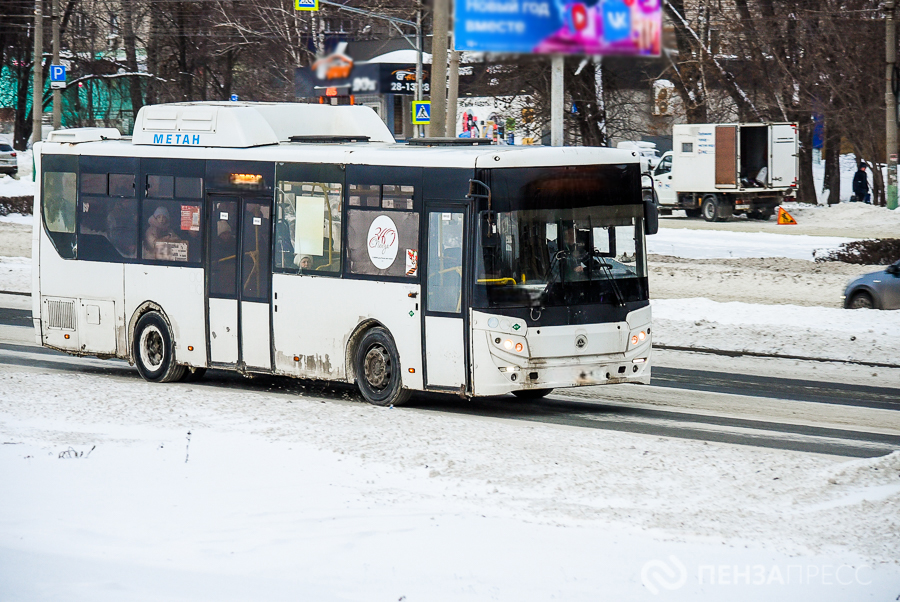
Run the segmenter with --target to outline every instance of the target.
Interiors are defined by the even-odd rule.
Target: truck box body
[[[753,212],[754,216],[772,212],[785,196],[790,196],[795,192],[799,174],[797,125],[792,123],[750,123],[744,124],[693,124],[675,125],[673,129],[673,151],[665,154],[653,172],[654,186],[661,207],[684,208],[691,214],[700,209],[705,199],[718,204],[722,213]]]

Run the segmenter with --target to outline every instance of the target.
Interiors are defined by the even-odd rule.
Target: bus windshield
[[[642,205],[616,205],[561,209],[533,209],[502,212],[482,211],[479,217],[479,232],[476,262],[475,306],[483,307],[548,307],[593,303],[619,305],[648,299],[647,274]]]
[[[546,307],[597,304],[616,306],[649,300],[648,294],[643,205],[641,201],[640,169],[636,164],[591,165],[494,169],[483,172],[492,193],[491,202],[479,214],[473,305],[484,308]]]

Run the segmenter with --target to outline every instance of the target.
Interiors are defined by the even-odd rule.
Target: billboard
[[[659,56],[660,50],[662,11],[660,0],[456,0],[454,37],[457,50],[517,53]]]
[[[295,69],[295,96],[299,98],[307,98],[323,96],[342,96],[364,94],[392,94],[411,95],[415,94],[415,65],[381,63],[345,65],[339,62],[329,61],[323,71],[321,63],[310,67],[300,67]],[[430,91],[429,80],[429,65],[425,65],[423,71],[423,90],[426,94]]]

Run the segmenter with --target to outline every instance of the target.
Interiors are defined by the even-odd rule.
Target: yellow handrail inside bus
[[[509,284],[515,285],[518,284],[515,278],[509,277],[505,277],[503,278],[479,279],[478,278],[477,283],[496,284],[502,285]]]

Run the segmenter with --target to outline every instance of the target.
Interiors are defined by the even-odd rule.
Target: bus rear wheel
[[[148,312],[140,317],[136,325],[132,345],[132,355],[139,373],[146,380],[152,382],[170,382],[180,380],[184,374],[185,368],[176,363],[174,352],[174,339],[167,323],[158,312]]]
[[[402,387],[399,356],[393,341],[385,328],[375,327],[366,332],[356,350],[355,367],[358,386],[365,400],[372,404],[382,406],[401,405],[409,399],[411,391]]]

